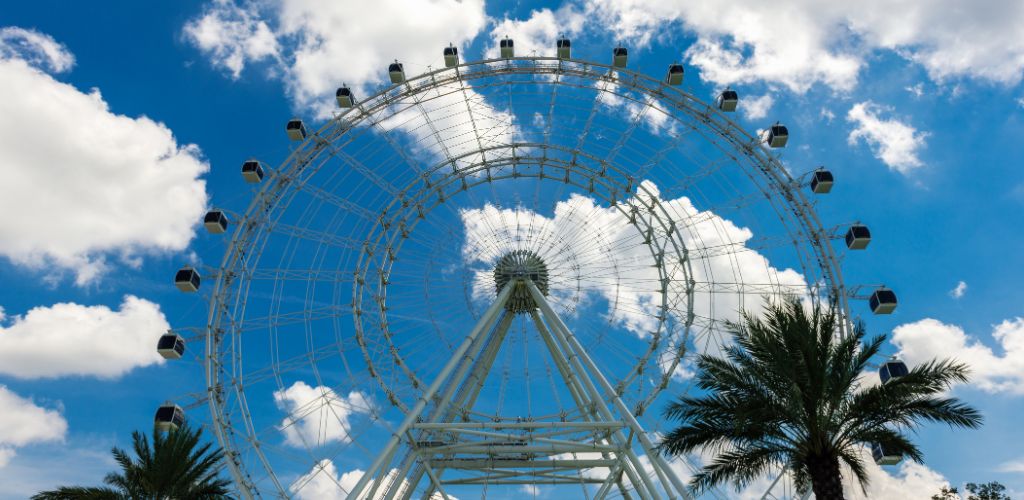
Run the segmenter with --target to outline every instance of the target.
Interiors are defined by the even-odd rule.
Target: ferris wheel
[[[254,190],[248,208],[211,210],[203,221],[211,233],[229,233],[220,265],[210,270],[183,267],[174,278],[180,290],[208,294],[209,314],[203,330],[206,401],[214,428],[239,492],[243,497],[368,498],[523,498],[544,488],[574,498],[691,498],[684,479],[699,466],[696,456],[669,461],[656,451],[663,403],[689,391],[696,355],[717,352],[727,340],[725,324],[783,294],[831,304],[849,318],[849,298],[867,298],[874,313],[892,312],[894,292],[881,286],[865,297],[846,289],[838,265],[843,252],[866,248],[871,233],[861,224],[827,227],[817,218],[814,197],[829,192],[835,179],[824,167],[793,177],[775,153],[788,142],[789,130],[779,122],[751,135],[730,118],[740,99],[732,88],[702,101],[683,87],[684,67],[673,63],[657,79],[629,70],[627,48],[615,47],[607,64],[572,59],[569,39],[558,40],[555,57],[516,56],[513,40],[504,39],[497,59],[463,63],[455,47],[443,48],[444,67],[410,77],[398,60],[387,68],[391,85],[365,97],[345,86],[338,89],[331,117],[316,129],[295,118],[284,129],[295,146],[281,163],[245,160],[241,174]],[[161,340],[161,354],[182,357],[186,334],[172,331]],[[156,415],[162,426],[180,425],[183,407],[169,402]]]

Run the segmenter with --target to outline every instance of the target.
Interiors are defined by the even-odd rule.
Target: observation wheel
[[[501,59],[459,63],[454,47],[444,49],[446,67],[409,78],[398,61],[388,68],[392,85],[364,98],[346,87],[337,91],[337,108],[315,129],[295,118],[285,128],[295,147],[284,162],[245,161],[243,175],[254,187],[248,208],[212,210],[205,223],[214,232],[231,231],[220,266],[205,276],[210,302],[204,359],[212,421],[240,493],[245,497],[358,498],[523,497],[545,490],[573,497],[675,498],[692,496],[682,480],[698,465],[685,460],[670,462],[652,451],[663,425],[658,416],[666,401],[690,390],[694,356],[719,350],[727,337],[723,325],[783,294],[834,304],[848,317],[847,297],[832,240],[841,239],[818,220],[811,200],[822,179],[792,178],[771,148],[784,145],[789,131],[777,124],[755,136],[728,117],[739,97],[729,88],[707,103],[686,90],[680,65],[671,65],[663,79],[627,70],[624,48],[607,64],[569,59],[568,41],[558,47],[560,57],[514,57],[510,39]],[[175,281],[187,292],[199,289],[199,271],[186,267]]]

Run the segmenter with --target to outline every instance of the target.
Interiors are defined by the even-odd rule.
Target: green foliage
[[[953,487],[943,486],[938,494],[932,495],[931,500],[960,500],[957,488]]]
[[[1006,489],[1001,483],[995,481],[983,484],[968,483],[965,488],[970,494],[967,500],[1012,500],[1009,496],[1003,493]]]
[[[171,499],[190,500],[210,500],[227,498],[229,481],[218,477],[218,471],[223,459],[223,451],[211,449],[212,443],[199,444],[201,430],[184,427],[164,434],[155,430],[152,436],[152,446],[144,434],[137,431],[133,433],[133,443],[134,459],[124,450],[114,447],[111,452],[122,470],[107,475],[104,479],[105,487],[62,487],[55,490],[42,492],[32,497],[33,500],[105,500],[112,499],[155,500]]]
[[[915,366],[909,374],[878,386],[860,387],[859,378],[885,342],[885,335],[864,341],[865,331],[861,324],[845,340],[837,337],[838,321],[835,311],[815,307],[809,314],[795,298],[767,308],[763,319],[744,314],[742,323],[727,326],[736,343],[725,348],[725,359],[703,354],[699,359],[697,385],[705,394],[682,397],[668,405],[664,416],[682,424],[667,434],[660,446],[670,456],[707,449],[718,455],[691,480],[698,492],[731,480],[741,487],[782,465],[790,468],[801,491],[812,486],[819,500],[842,497],[839,462],[846,463],[863,488],[869,480],[862,457],[862,445],[879,442],[889,450],[919,462],[923,455],[906,434],[923,422],[940,422],[956,427],[978,428],[983,419],[977,410],[943,393],[954,383],[967,381],[966,366],[948,361],[932,361]]]

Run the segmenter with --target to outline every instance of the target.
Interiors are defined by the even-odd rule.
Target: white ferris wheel
[[[558,40],[555,57],[515,56],[513,41],[505,39],[498,59],[464,63],[454,47],[443,48],[445,66],[410,78],[397,60],[388,69],[391,85],[365,97],[341,86],[332,116],[315,129],[294,118],[285,128],[296,147],[281,163],[245,160],[241,173],[254,190],[247,208],[210,210],[203,222],[212,233],[225,233],[223,258],[216,269],[182,268],[174,278],[179,288],[209,297],[207,324],[169,332],[160,342],[163,355],[181,358],[188,340],[205,370],[206,390],[192,405],[168,403],[157,412],[158,425],[179,425],[186,409],[205,404],[239,494],[244,497],[399,498],[520,498],[545,489],[562,498],[692,498],[684,482],[698,458],[668,459],[656,450],[664,402],[690,391],[694,356],[719,349],[726,338],[722,325],[782,294],[833,304],[849,317],[848,298],[868,299],[874,313],[890,313],[897,300],[884,286],[863,297],[844,286],[839,263],[845,251],[865,248],[871,235],[863,224],[825,227],[815,212],[815,198],[830,191],[834,177],[822,167],[794,177],[780,162],[775,148],[786,146],[789,130],[778,122],[753,135],[729,118],[740,98],[735,90],[723,89],[706,103],[682,87],[684,67],[674,63],[657,79],[627,69],[628,50],[616,47],[608,64],[572,59],[569,40]],[[765,498],[786,494],[782,474]]]

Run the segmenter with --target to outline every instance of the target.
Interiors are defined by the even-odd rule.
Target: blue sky
[[[200,297],[177,293],[169,279],[183,263],[216,266],[225,250],[224,237],[205,233],[199,219],[209,206],[243,212],[254,193],[238,176],[239,164],[251,156],[279,165],[294,147],[283,135],[283,122],[296,115],[317,129],[331,116],[334,87],[344,81],[363,97],[385,88],[386,64],[398,57],[410,75],[441,65],[439,48],[455,42],[466,60],[494,54],[497,37],[512,36],[521,55],[535,49],[548,56],[559,33],[572,37],[575,58],[605,62],[615,42],[630,46],[630,69],[659,77],[673,60],[686,64],[685,90],[706,101],[727,84],[742,95],[736,122],[750,133],[778,120],[789,126],[793,138],[779,158],[796,175],[825,164],[838,178],[834,192],[816,200],[815,209],[829,229],[859,220],[870,226],[874,240],[864,253],[840,253],[847,286],[887,284],[899,293],[900,306],[892,316],[872,316],[860,299],[850,304],[872,333],[895,333],[887,350],[911,361],[953,355],[971,365],[975,378],[952,392],[984,411],[987,423],[980,430],[951,432],[942,426],[924,426],[918,434],[927,462],[886,469],[877,479],[876,497],[926,498],[941,485],[998,480],[1024,495],[1024,455],[1017,418],[1024,406],[1024,311],[1022,251],[1024,92],[1020,84],[1024,63],[1024,5],[996,0],[979,7],[955,0],[933,4],[857,8],[783,0],[787,14],[779,14],[754,1],[692,5],[680,1],[440,2],[382,1],[373,15],[351,1],[317,9],[303,1],[239,3],[227,0],[214,2],[137,3],[36,2],[7,6],[0,16],[0,175],[6,180],[0,188],[0,277],[7,285],[0,299],[0,447],[0,498],[18,498],[56,484],[97,482],[112,465],[105,450],[126,445],[132,430],[147,427],[158,403],[204,391],[201,363],[195,356],[164,364],[150,348],[163,330],[203,324],[207,310]],[[290,393],[269,384],[256,405],[272,430]],[[530,193],[500,190],[457,201],[466,209],[483,209],[487,200],[510,208]],[[430,262],[473,273],[488,267],[457,252]],[[466,213],[449,213],[435,229],[454,229],[463,245],[475,234],[462,228]],[[535,195],[553,208],[538,214],[557,225],[556,205],[571,193],[552,189]],[[372,444],[385,430],[356,410],[351,420]],[[720,213],[740,226],[778,230],[753,214]],[[664,194],[692,197],[696,210],[711,210],[717,195],[666,190]],[[464,295],[472,277],[439,287],[441,297]],[[797,266],[784,251],[763,251],[777,269]],[[451,311],[453,324],[481,303],[467,298]],[[372,386],[383,423],[400,421]],[[620,107],[602,111],[600,125],[613,131]],[[289,450],[287,431],[266,437],[282,450]],[[281,467],[292,480],[309,470],[295,464]],[[597,311],[610,306],[598,296],[580,303]],[[336,189],[358,191],[339,177],[325,179]],[[335,476],[367,464],[338,462]],[[210,421],[204,405],[189,411],[200,422]],[[494,109],[504,110],[496,95],[480,90]],[[656,124],[637,136],[658,141]],[[424,257],[436,249],[426,246],[408,251]],[[420,295],[397,297],[413,308]],[[444,356],[419,360],[426,367]],[[302,343],[284,348],[301,354]]]

